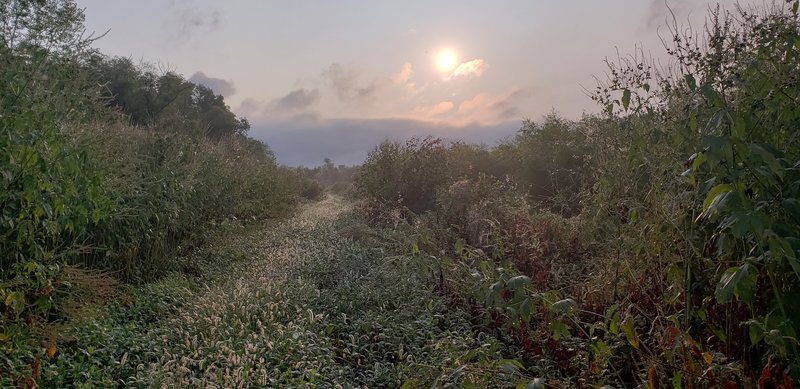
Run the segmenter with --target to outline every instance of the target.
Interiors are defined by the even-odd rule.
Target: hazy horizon
[[[85,9],[87,31],[107,34],[94,43],[104,54],[134,58],[173,70],[224,95],[235,114],[249,118],[252,137],[265,141],[275,153],[280,164],[316,166],[328,157],[338,164],[358,164],[380,140],[429,135],[492,144],[517,132],[524,117],[536,120],[554,110],[569,118],[599,111],[582,90],[595,86],[594,76],[604,74],[604,58],[633,53],[639,46],[655,58],[666,58],[659,34],[668,33],[664,24],[672,11],[679,23],[701,26],[711,2],[698,0],[624,0],[539,3],[518,1],[500,3],[454,2],[361,3],[354,1],[316,4],[239,1],[222,4],[206,0],[141,1],[136,3],[81,0],[77,3]],[[722,1],[723,6],[732,6],[734,1]]]

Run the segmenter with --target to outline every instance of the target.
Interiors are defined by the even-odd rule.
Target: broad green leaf
[[[734,123],[731,128],[731,135],[736,138],[741,139],[745,138],[746,132],[746,122],[742,118],[738,118]]]
[[[25,306],[25,297],[23,293],[18,291],[9,293],[5,298],[5,305],[11,308],[18,315],[22,312]]]
[[[691,168],[696,171],[698,169],[707,161],[707,157],[705,153],[700,152],[693,155]]]
[[[733,267],[726,270],[717,285],[715,292],[715,296],[720,303],[729,303],[736,297],[746,302],[751,302],[754,296],[757,276],[756,272],[752,272],[748,263],[745,263],[738,267]]]
[[[701,94],[712,104],[718,107],[722,105],[722,99],[718,92],[714,90],[712,86],[707,83],[701,86],[700,89]]]
[[[800,261],[798,261],[796,253],[790,243],[785,239],[773,235],[773,236],[769,241],[769,246],[773,257],[777,260],[786,260],[798,278],[800,278]]]
[[[748,328],[748,334],[752,345],[756,345],[758,343],[764,338],[765,334],[764,325],[756,320],[747,320]]]
[[[716,212],[717,209],[723,206],[729,195],[734,188],[729,184],[718,184],[709,190],[703,203],[703,212],[697,217],[696,222],[711,215]]]
[[[633,317],[628,316],[623,322],[621,328],[622,331],[625,335],[628,341],[631,346],[637,349],[639,348],[639,342],[638,337],[635,330]]]
[[[623,90],[622,100],[622,104],[625,110],[627,111],[629,107],[631,98],[631,92],[628,88]]]
[[[695,79],[693,75],[687,73],[684,77],[687,85],[690,90],[693,91],[697,88],[697,84]]]
[[[498,366],[511,366],[517,369],[524,369],[524,365],[520,362],[518,360],[512,359],[503,359],[498,361]]]
[[[549,329],[554,340],[558,341],[564,338],[569,338],[571,334],[570,334],[568,326],[564,323],[556,320],[550,323]]]
[[[529,296],[520,304],[519,314],[525,321],[529,321],[534,311],[534,305],[533,301]]]
[[[681,372],[677,372],[673,377],[672,381],[672,385],[673,389],[682,389],[682,374]]]
[[[796,219],[800,220],[800,201],[796,198],[787,198],[782,201],[781,206],[790,214]]]
[[[609,329],[612,334],[616,335],[619,333],[620,327],[620,316],[618,312],[614,312],[610,322]]]
[[[555,312],[564,313],[568,313],[577,303],[572,298],[568,298],[559,301],[553,304],[552,309]]]
[[[530,278],[524,275],[520,275],[512,278],[508,280],[507,285],[511,290],[515,290],[525,286],[529,284],[530,282]]]
[[[763,160],[769,167],[771,172],[781,180],[783,180],[784,175],[784,171],[780,163],[773,154],[765,149],[759,145],[755,144],[750,144],[749,148],[752,153],[760,156]]]
[[[463,251],[465,247],[465,241],[462,239],[458,239],[455,244],[454,249],[456,254],[460,255]]]

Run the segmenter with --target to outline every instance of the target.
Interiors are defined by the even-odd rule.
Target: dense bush
[[[275,217],[292,210],[297,201],[303,180],[278,164],[265,144],[246,137],[247,122],[234,116],[221,98],[206,88],[187,83],[180,75],[166,74],[144,88],[158,107],[147,106],[143,114],[116,85],[149,77],[153,74],[131,66],[119,74],[106,71],[109,64],[129,64],[121,60],[105,60],[89,48],[93,39],[84,37],[82,11],[70,0],[45,1],[0,1],[0,131],[0,377],[13,377],[17,386],[35,387],[38,362],[49,355],[39,344],[44,328],[67,317],[61,303],[72,293],[72,281],[66,270],[74,266],[106,270],[125,281],[148,281],[180,268],[173,257],[196,246],[216,223],[234,220],[243,221]],[[112,85],[113,96],[97,85]]]
[[[444,164],[432,171],[437,183],[416,185],[417,173],[431,165],[431,158],[398,144],[384,144],[371,153],[356,184],[372,205],[386,199],[393,206],[411,198],[419,210],[431,212],[409,222],[414,250],[421,249],[439,257],[439,284],[473,313],[479,328],[504,332],[509,349],[532,371],[543,371],[555,385],[599,386],[696,387],[725,386],[790,387],[800,379],[797,335],[800,328],[800,222],[798,161],[800,149],[800,30],[796,0],[762,9],[711,10],[705,35],[672,27],[673,40],[667,49],[676,66],[663,69],[637,55],[609,64],[608,76],[591,94],[606,113],[571,122],[550,114],[541,123],[525,122],[517,138],[490,150],[438,147],[439,161],[451,161],[447,155],[459,155],[460,162]],[[480,166],[480,174],[464,166]]]

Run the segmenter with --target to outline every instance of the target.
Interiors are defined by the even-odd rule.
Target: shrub
[[[447,165],[446,147],[440,139],[430,138],[421,139],[413,138],[402,144],[398,142],[385,142],[369,153],[357,176],[356,185],[361,194],[383,203],[396,205],[407,209],[414,213],[421,213],[433,209],[435,202],[435,192],[449,181]]]

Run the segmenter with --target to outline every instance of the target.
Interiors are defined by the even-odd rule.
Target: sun
[[[444,72],[448,72],[452,70],[458,63],[458,59],[456,54],[453,50],[449,49],[444,49],[439,51],[436,57],[436,65],[439,70]]]

